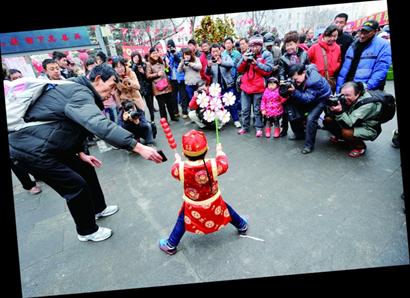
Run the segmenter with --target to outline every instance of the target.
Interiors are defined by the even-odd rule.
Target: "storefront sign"
[[[10,33],[0,33],[0,39],[1,53],[5,54],[24,53],[29,52],[49,50],[69,48],[92,45],[91,43],[88,32],[86,27],[74,27],[70,28],[53,29],[29,31]]]

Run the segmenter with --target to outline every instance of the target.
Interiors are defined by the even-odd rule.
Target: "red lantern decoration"
[[[167,128],[164,128],[164,133],[167,134],[171,132],[171,130],[168,126]]]
[[[165,123],[167,123],[167,122],[166,118],[161,118],[160,121],[161,125]]]
[[[170,144],[171,149],[176,149],[177,146],[175,142],[171,143]]]
[[[168,133],[166,133],[167,140],[168,139],[169,139],[173,137],[172,133],[170,132]]]
[[[169,138],[168,139],[169,144],[174,143],[175,143],[175,140],[172,136]]]

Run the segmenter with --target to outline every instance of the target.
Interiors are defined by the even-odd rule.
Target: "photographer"
[[[183,58],[180,63],[178,67],[178,72],[183,72],[185,75],[185,79],[186,89],[188,96],[188,100],[183,103],[182,107],[183,111],[187,114],[187,110],[189,102],[193,95],[194,91],[196,91],[198,85],[202,80],[200,74],[202,67],[201,62],[199,58],[195,56],[189,48],[183,48],[182,51]]]
[[[313,64],[307,66],[300,64],[294,64],[289,69],[288,76],[293,79],[294,83],[287,90],[290,94],[288,102],[288,106],[293,107],[292,111],[295,111],[300,116],[294,116],[289,113],[290,109],[287,110],[289,120],[295,136],[288,138],[293,140],[300,139],[305,139],[304,147],[301,152],[303,154],[307,154],[313,152],[318,125],[318,120],[325,107],[325,101],[331,94],[331,90],[329,84],[326,79],[319,74],[315,65]],[[304,115],[308,113],[307,117]]]
[[[251,105],[253,104],[253,113],[255,116],[255,120],[254,125],[256,129],[256,137],[261,137],[263,125],[260,107],[262,95],[265,89],[265,77],[269,76],[273,69],[273,58],[271,53],[262,49],[263,43],[263,38],[259,35],[253,35],[249,41],[250,51],[244,53],[240,59],[237,68],[238,72],[243,74],[240,87],[242,91],[241,96],[242,114],[243,120],[242,127],[237,133],[241,135],[248,133],[250,128]]]
[[[221,87],[221,93],[231,92],[234,93],[234,82],[231,71],[231,68],[234,67],[234,63],[229,55],[225,54],[221,56],[221,52],[218,44],[213,44],[211,47],[211,58],[208,63],[206,74],[212,77],[212,83],[218,83]],[[238,109],[239,98],[238,97],[234,104],[226,107],[230,113],[234,122],[234,125],[238,128],[242,125],[240,125]]]
[[[172,39],[167,41],[167,52],[165,58],[169,66],[167,74],[172,86],[172,100],[174,101],[175,109],[174,113],[176,117],[179,117],[178,103],[181,104],[182,110],[183,118],[187,118],[187,112],[184,108],[189,100],[188,96],[186,92],[185,80],[185,76],[184,72],[178,72],[178,66],[182,59],[182,55],[181,51],[177,50],[175,43]],[[178,93],[179,95],[179,102],[178,99]]]
[[[337,143],[344,141],[352,148],[348,155],[354,158],[362,156],[366,150],[365,140],[373,141],[378,137],[381,132],[381,123],[374,118],[380,113],[382,103],[375,102],[362,105],[358,107],[359,102],[372,96],[365,90],[363,83],[359,82],[346,82],[341,88],[341,94],[334,99],[337,103],[332,104],[330,99],[328,102],[330,114],[324,119],[323,123],[326,129],[334,135],[330,138],[330,142]]]
[[[142,138],[145,140],[145,145],[152,145],[154,142],[154,138],[152,128],[150,123],[146,119],[144,115],[144,111],[138,108],[135,103],[131,100],[126,100],[122,102],[123,111],[122,115],[123,123],[123,128],[131,132],[138,141]]]
[[[284,37],[284,54],[280,57],[279,62],[279,80],[281,86],[288,78],[288,72],[290,67],[295,64],[299,64],[306,65],[310,64],[307,52],[299,47],[299,36],[297,31],[291,31],[286,33]],[[281,137],[287,135],[288,125],[287,113],[285,113],[282,120],[282,130],[280,135]],[[284,104],[285,110],[289,109],[287,104]]]

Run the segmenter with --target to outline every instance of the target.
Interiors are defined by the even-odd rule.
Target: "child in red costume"
[[[191,130],[182,137],[183,151],[188,160],[183,162],[178,152],[175,155],[175,161],[171,170],[172,176],[182,182],[184,187],[183,204],[180,210],[176,224],[168,239],[162,239],[159,243],[160,249],[171,255],[177,253],[177,246],[186,230],[187,231],[198,234],[206,234],[218,231],[229,223],[233,224],[238,230],[238,234],[246,234],[248,227],[247,221],[236,213],[222,198],[218,185],[217,176],[225,173],[228,169],[228,161],[221,144],[217,144],[216,152],[216,158],[208,159],[204,159],[208,150],[207,141],[205,135],[202,131]]]

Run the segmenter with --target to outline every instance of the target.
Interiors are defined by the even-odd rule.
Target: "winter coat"
[[[127,67],[124,77],[120,77],[121,81],[117,83],[117,95],[116,95],[120,102],[128,99],[132,100],[136,103],[137,107],[143,110],[145,108],[145,104],[139,91],[140,89],[140,84],[136,75],[134,71]]]
[[[261,111],[265,110],[266,112],[266,116],[269,117],[276,117],[282,115],[284,110],[282,105],[286,100],[286,98],[282,98],[279,94],[279,88],[274,89],[276,90],[271,90],[268,88],[266,88],[262,96],[261,104],[260,109]]]
[[[146,74],[146,70],[147,66],[144,62],[138,65],[134,63],[131,68],[133,70],[137,77],[140,84],[140,92],[143,97],[144,97],[151,94],[152,92],[152,86],[151,82],[147,79]],[[138,66],[141,65],[144,71],[144,73],[142,73],[138,70]]]
[[[148,79],[152,81],[152,88],[153,94],[154,96],[166,94],[172,92],[172,87],[170,83],[170,81],[168,85],[165,89],[161,91],[156,88],[155,83],[164,78],[164,77],[168,79],[166,74],[165,71],[165,64],[160,62],[155,62],[151,60],[151,62],[147,62],[147,68],[146,75]],[[164,72],[163,76],[160,77],[156,74],[160,71]]]
[[[303,104],[314,104],[319,102],[324,101],[329,98],[332,93],[329,84],[326,79],[319,74],[315,65],[312,64],[306,67],[306,78],[304,83],[296,88],[292,95],[293,99],[297,102]]]
[[[391,50],[390,43],[384,39],[375,36],[369,44],[363,51],[354,77],[354,82],[363,82],[367,84],[367,90],[373,90],[382,88],[384,85],[388,70],[391,64]],[[337,79],[336,93],[340,91],[340,87],[344,84],[354,56],[354,51],[359,41],[357,39],[349,48],[346,54],[345,59]]]
[[[132,151],[137,143],[132,134],[111,121],[102,114],[102,99],[86,77],[80,77],[72,78],[73,84],[58,85],[46,91],[26,113],[25,121],[55,121],[48,123],[24,128],[18,131],[9,133],[10,154],[12,158],[42,165],[61,156],[76,154],[84,150],[84,143],[90,132],[116,147]]]
[[[272,55],[269,51],[265,50],[256,56],[256,63],[254,64],[246,62],[243,57],[240,58],[237,69],[239,73],[243,73],[243,76],[241,78],[241,90],[248,94],[264,93],[265,87],[265,78],[272,73],[273,67],[273,59]]]
[[[223,55],[221,58],[222,61],[221,64],[214,63],[209,67],[207,67],[207,69],[206,73],[211,77],[212,81],[212,83],[218,83],[218,68],[220,68],[221,74],[224,81],[227,87],[228,88],[233,86],[234,85],[234,81],[232,77],[231,70],[234,66],[234,64],[230,56],[228,55]]]
[[[229,56],[232,60],[234,64],[235,67],[231,68],[231,74],[233,79],[237,78],[238,74],[237,67],[239,66],[239,62],[242,56],[240,52],[234,49],[233,48],[231,52],[229,52],[226,50],[223,51],[221,56],[225,56],[225,55]]]
[[[356,102],[348,108],[348,110],[335,116],[335,120],[339,122],[343,122],[342,126],[347,127],[354,129],[353,136],[360,138],[364,140],[375,140],[381,132],[381,125],[379,121],[374,118],[379,114],[379,113],[383,105],[379,102],[365,104],[357,108],[356,109],[356,105],[362,100],[372,96],[367,92],[359,98]]]
[[[180,62],[182,59],[182,55],[181,51],[176,51],[173,55],[172,53],[168,51],[166,55],[167,62],[170,70],[168,74],[168,78],[171,80],[176,80],[179,82],[184,81],[184,73],[182,72],[178,72],[178,66]]]
[[[200,59],[196,57],[195,58],[195,62],[190,62],[189,65],[185,65],[183,60],[182,59],[178,67],[178,72],[184,72],[185,74],[185,84],[188,85],[197,85],[202,80],[200,74],[201,68],[202,70],[202,65]]]
[[[206,54],[203,52],[200,57],[200,61],[202,66],[200,73],[201,79],[207,84],[205,85],[210,85],[212,79],[210,75],[207,72],[208,60],[212,59],[210,53]]]
[[[279,60],[279,80],[282,81],[287,79],[288,77],[287,73],[291,65],[290,56],[286,51],[281,57]],[[310,62],[308,57],[307,52],[300,48],[298,48],[296,55],[297,55],[300,61],[299,63],[301,64],[308,65]]]
[[[336,43],[340,46],[341,52],[341,60],[343,64],[345,57],[345,56],[348,49],[352,43],[353,42],[353,38],[349,33],[345,32],[343,32],[343,33],[339,35],[337,41],[336,39]]]
[[[323,49],[325,50],[327,58],[327,63],[328,73],[329,77],[334,77],[335,74],[339,69],[341,65],[341,54],[340,47],[335,41],[332,45],[328,45],[320,36],[319,42],[312,45],[308,51],[308,58],[311,63],[315,64],[320,74],[325,78],[325,64],[324,60]]]

